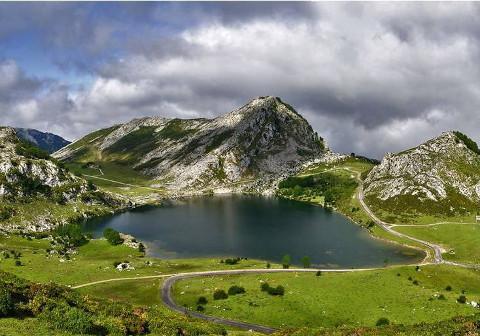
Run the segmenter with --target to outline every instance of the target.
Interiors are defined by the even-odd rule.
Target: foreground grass
[[[168,274],[205,270],[247,268],[265,268],[265,262],[256,260],[242,260],[238,265],[226,265],[220,262],[220,258],[209,258],[164,260],[145,257],[136,250],[123,245],[113,246],[104,240],[92,240],[87,244],[78,248],[77,253],[73,255],[72,260],[64,260],[55,255],[48,255],[45,250],[51,246],[47,239],[38,239],[29,240],[16,236],[0,236],[0,251],[14,250],[22,254],[20,259],[22,266],[15,266],[16,259],[11,257],[7,259],[0,255],[0,265],[1,269],[26,279],[38,282],[46,282],[53,281],[61,284],[73,286],[96,281],[115,278],[133,277]],[[127,261],[136,269],[129,271],[119,271],[114,268],[113,263]]]
[[[459,262],[479,264],[480,262],[480,249],[478,248],[480,245],[480,225],[476,224],[466,225],[468,224],[444,224],[425,227],[399,226],[395,228],[397,231],[429,241],[437,243],[443,246],[448,251],[442,255],[447,260]]]
[[[198,297],[205,296],[209,302],[205,306],[207,314],[278,327],[305,327],[374,326],[378,318],[385,317],[395,324],[412,324],[422,322],[435,322],[459,315],[469,315],[477,312],[472,306],[457,303],[456,298],[464,291],[468,299],[477,301],[480,297],[480,273],[476,271],[445,266],[427,266],[418,271],[413,267],[400,267],[375,271],[344,273],[325,273],[318,277],[313,274],[275,274],[209,277],[185,280],[178,282],[174,290],[177,303],[196,310]],[[243,286],[246,290],[246,294],[231,296],[225,300],[213,300],[212,295],[215,289],[227,289],[233,285]],[[267,282],[273,286],[281,285],[285,287],[285,295],[281,297],[271,296],[260,290],[261,282]],[[452,286],[452,291],[445,290],[446,286]],[[437,299],[441,293],[446,300]]]

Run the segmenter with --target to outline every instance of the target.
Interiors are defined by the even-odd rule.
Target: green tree
[[[139,243],[138,250],[139,252],[144,253],[145,253],[145,247],[143,243]]]
[[[302,259],[302,263],[304,268],[310,268],[311,266],[311,262],[310,257],[306,256],[305,255]]]
[[[227,299],[228,297],[228,295],[224,290],[218,289],[214,292],[213,296],[214,300],[218,300]]]
[[[283,256],[282,261],[282,265],[284,269],[288,269],[290,266],[291,262],[291,258],[289,254],[287,254]]]
[[[123,243],[123,239],[120,236],[119,232],[111,228],[106,228],[103,233],[104,238],[106,238],[108,242],[112,245],[118,245],[122,243]]]
[[[241,287],[239,286],[234,285],[230,287],[228,291],[228,295],[232,295],[243,294],[245,293],[245,291],[244,287]]]

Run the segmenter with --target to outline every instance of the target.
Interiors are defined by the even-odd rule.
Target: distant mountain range
[[[40,148],[50,153],[57,151],[62,148],[71,143],[71,142],[57,135],[49,133],[42,132],[34,129],[22,128],[15,128],[16,133],[19,137],[32,143],[36,145]]]
[[[218,192],[236,192],[240,191],[267,192],[281,179],[295,171],[306,161],[322,156],[327,150],[324,140],[316,134],[308,122],[289,105],[282,102],[280,98],[268,96],[255,99],[238,109],[214,119],[172,119],[157,117],[136,119],[124,124],[97,131],[65,147],[53,155],[58,159],[81,164],[104,162],[114,163],[132,168],[146,175],[171,191],[193,193],[213,191]]]

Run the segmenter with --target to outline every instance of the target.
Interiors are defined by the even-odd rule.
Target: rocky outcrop
[[[54,155],[60,159],[84,163],[87,158],[95,157],[128,165],[157,181],[159,185],[176,192],[193,193],[209,191],[216,192],[232,192],[243,191],[268,192],[274,187],[279,179],[296,171],[305,162],[322,156],[326,151],[324,142],[313,130],[306,120],[290,106],[275,97],[259,97],[240,108],[227,114],[214,119],[170,119],[157,117],[137,119],[114,128],[99,137],[88,136],[60,151]],[[88,155],[83,154],[88,146]],[[92,145],[95,151],[92,156]]]
[[[475,151],[468,147],[464,139],[468,139],[463,134],[456,132],[445,132],[440,136],[416,147],[397,154],[387,154],[379,165],[374,167],[365,180],[365,195],[372,200],[391,201],[405,196],[417,199],[419,208],[424,202],[443,202],[454,207],[459,205],[455,203],[460,200],[463,206],[469,202],[475,203],[480,201],[480,156]]]
[[[48,231],[60,224],[66,224],[67,218],[76,219],[88,216],[85,211],[89,211],[88,206],[101,206],[106,212],[124,203],[114,196],[98,190],[94,186],[83,179],[74,175],[54,161],[45,153],[31,144],[19,139],[15,130],[8,127],[0,127],[0,231]],[[64,213],[72,212],[59,219],[42,207],[46,205],[54,207],[65,207]],[[33,206],[29,212],[25,204],[42,204],[37,207]],[[84,212],[78,209],[81,204]]]

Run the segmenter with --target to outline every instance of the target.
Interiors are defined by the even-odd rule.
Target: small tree
[[[291,259],[290,255],[287,254],[283,256],[282,261],[282,265],[284,269],[288,269],[290,267]]]
[[[302,259],[302,263],[304,268],[310,268],[311,266],[311,262],[310,257],[306,256],[305,255]]]
[[[15,266],[21,266],[22,264],[20,260],[16,260],[15,262]]]
[[[381,318],[379,318],[376,323],[376,326],[382,326],[389,325],[390,323],[390,322],[387,318],[383,317]]]
[[[447,285],[445,289],[447,291],[452,291],[452,287],[449,285]]]
[[[268,291],[269,287],[270,288],[269,284],[265,282],[266,283],[262,283],[260,287],[261,287],[261,291]]]
[[[123,239],[120,236],[119,232],[111,228],[106,228],[103,233],[104,238],[106,238],[108,242],[112,245],[118,245],[122,243],[123,243]]]
[[[267,269],[270,269],[271,268],[271,264],[269,263],[267,263],[266,266]]]
[[[231,286],[228,291],[228,295],[234,295],[241,294],[245,293],[245,291],[244,287],[242,287],[234,285],[235,286]]]
[[[205,307],[204,307],[201,305],[197,305],[196,311],[197,310],[198,312],[202,312],[205,311]]]
[[[145,247],[143,243],[139,243],[138,250],[140,253],[145,253]]]
[[[224,290],[218,289],[214,292],[213,296],[214,300],[218,300],[227,299],[228,297],[228,295]]]
[[[204,305],[208,303],[208,301],[206,297],[202,296],[198,298],[197,303],[199,305]]]
[[[319,269],[316,273],[316,275],[317,277],[322,275],[322,271],[320,270]]]
[[[461,295],[457,298],[457,302],[463,304],[465,304],[467,301],[467,299],[465,295]]]

